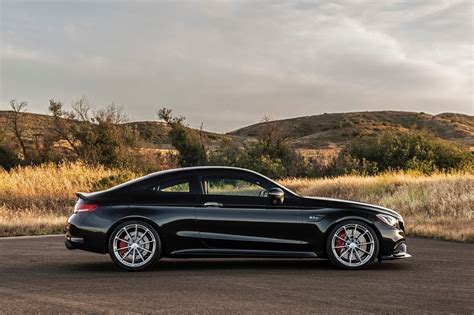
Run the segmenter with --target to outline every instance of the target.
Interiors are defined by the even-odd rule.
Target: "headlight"
[[[398,225],[398,220],[395,218],[391,216],[382,214],[376,214],[377,218],[381,220],[383,222],[393,227],[397,227]]]

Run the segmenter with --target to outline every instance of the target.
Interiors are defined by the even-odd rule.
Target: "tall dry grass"
[[[372,177],[348,176],[324,179],[283,179],[282,184],[302,195],[338,198],[370,203],[379,205],[396,210],[403,215],[408,234],[429,237],[460,241],[474,241],[474,174],[439,174],[427,176],[404,174],[385,174]]]
[[[80,162],[76,163],[65,163],[60,165],[48,164],[37,166],[18,167],[8,172],[0,168],[0,236],[27,235],[58,233],[64,228],[67,218],[71,214],[75,201],[75,193],[79,191],[89,191],[94,184],[101,179],[108,176],[120,174],[121,170],[110,170],[100,166],[92,167]]]
[[[280,182],[297,192],[304,195],[328,197],[353,200],[377,204],[399,211],[405,218],[408,234],[462,241],[474,241],[474,175],[458,174],[424,176],[403,174],[388,174],[380,176],[368,177],[348,176],[329,179],[287,179]],[[17,168],[9,172],[0,170],[0,236],[45,234],[61,232],[74,204],[76,191],[91,191],[101,179],[112,176],[119,176],[128,171],[114,170],[88,166],[82,163],[66,163],[58,166],[51,164],[39,166]]]

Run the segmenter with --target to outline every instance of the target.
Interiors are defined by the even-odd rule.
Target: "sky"
[[[0,0],[0,109],[8,109],[10,99],[28,102],[28,111],[46,114],[49,99],[61,100],[68,107],[84,95],[96,109],[113,104],[123,107],[130,120],[156,120],[158,108],[171,107],[176,114],[185,116],[191,126],[219,132],[227,132],[262,120],[264,116],[276,119],[335,112],[386,110],[400,110],[432,113],[457,112],[474,115],[473,94],[474,45],[473,36],[473,2],[440,0],[372,1],[207,1],[100,1],[14,1]]]

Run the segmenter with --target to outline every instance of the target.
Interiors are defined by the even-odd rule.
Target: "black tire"
[[[378,256],[379,248],[379,242],[378,235],[370,225],[360,220],[347,220],[337,224],[337,225],[333,227],[327,236],[325,245],[327,257],[328,257],[332,264],[339,268],[343,269],[354,270],[363,269],[371,265]],[[359,233],[355,237],[353,233],[351,241],[349,234],[347,240],[342,241],[334,235],[343,231],[351,232],[350,227],[355,228],[355,233]],[[362,231],[368,231],[362,237],[373,240],[373,244],[369,244],[369,240],[365,242],[366,244],[352,249],[350,243],[355,243],[357,247],[357,242],[360,244],[364,244],[362,241],[352,241],[362,234]],[[348,252],[347,255],[351,260],[353,256],[358,263],[353,265],[348,261],[346,261],[344,251],[346,250],[350,251],[350,256]],[[338,255],[339,248],[333,248],[333,242],[337,242],[335,241],[342,243],[335,247],[347,246],[340,249],[340,255]],[[369,251],[364,252],[355,248],[361,248],[363,247]],[[371,253],[370,257],[365,253]],[[374,246],[372,248],[368,246]]]
[[[143,221],[137,220],[130,220],[132,221],[127,221],[117,226],[110,235],[108,242],[108,248],[111,259],[120,268],[130,271],[137,271],[149,268],[151,267],[160,259],[162,250],[162,243],[158,233],[151,225]],[[126,244],[127,247],[122,251],[117,248],[117,242],[124,242],[118,244]],[[132,255],[133,262],[127,261],[127,258]],[[144,239],[146,239],[147,244],[153,244],[146,247]],[[129,249],[133,254],[126,255]],[[133,241],[125,242],[129,240],[128,236],[130,236]],[[129,227],[133,228],[131,232],[128,232]],[[120,232],[119,239],[116,240],[116,237]],[[139,239],[141,246],[136,242]],[[139,235],[141,231],[143,235]],[[133,231],[134,226],[136,230]],[[121,260],[118,256],[119,256],[123,259]],[[135,265],[135,258],[137,262]],[[146,232],[147,229],[150,233]],[[137,245],[132,244],[137,243]]]

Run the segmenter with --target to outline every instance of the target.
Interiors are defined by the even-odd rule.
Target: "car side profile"
[[[152,266],[162,257],[178,258],[215,257],[328,258],[335,266],[346,269],[361,269],[370,265],[376,259],[382,260],[407,258],[404,228],[404,222],[400,214],[392,210],[372,205],[349,201],[301,196],[266,177],[250,170],[228,167],[209,167],[184,168],[162,171],[145,176],[103,191],[88,193],[77,193],[78,199],[73,212],[66,226],[66,239],[65,244],[68,249],[80,249],[104,254],[108,253],[115,264],[126,270],[141,270]]]

